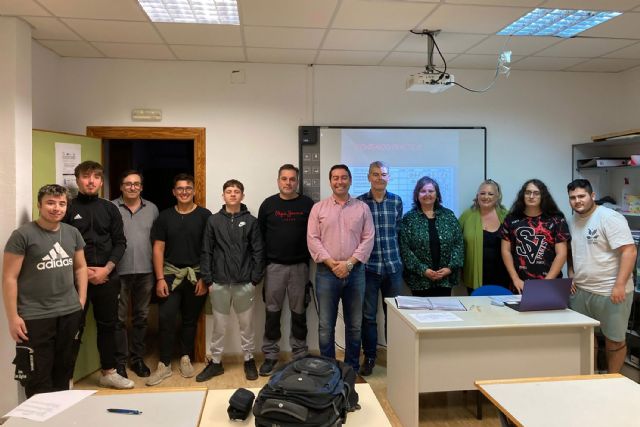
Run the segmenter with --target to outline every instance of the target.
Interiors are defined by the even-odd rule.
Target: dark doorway
[[[175,204],[175,199],[171,192],[173,177],[177,174],[183,172],[194,174],[194,141],[178,139],[104,139],[103,139],[105,159],[109,173],[109,199],[114,199],[120,196],[120,184],[121,175],[126,171],[132,169],[140,171],[144,177],[144,186],[142,196],[146,199],[156,204],[160,211]]]

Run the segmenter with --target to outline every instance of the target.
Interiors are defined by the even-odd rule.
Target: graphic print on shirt
[[[529,264],[533,264],[537,261],[544,261],[544,254],[548,244],[543,233],[538,234],[533,227],[520,227],[515,230],[515,234],[517,239],[516,254],[522,257],[526,257]]]
[[[38,263],[36,268],[39,270],[50,270],[55,268],[59,268],[73,265],[73,261],[62,247],[57,241],[53,246],[49,253],[42,258],[42,262]]]
[[[306,214],[302,211],[298,211],[287,209],[289,210],[282,210],[276,209],[273,214],[278,218],[279,218],[284,222],[294,222],[300,219],[305,219],[303,218]]]
[[[598,231],[597,229],[593,229],[587,228],[586,240],[588,244],[598,244],[598,237],[599,239]]]

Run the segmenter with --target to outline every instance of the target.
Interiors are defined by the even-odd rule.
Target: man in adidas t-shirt
[[[126,240],[123,228],[123,221],[117,207],[109,201],[98,197],[103,184],[103,168],[101,164],[93,161],[85,161],[76,166],[74,171],[79,192],[76,198],[72,200],[63,221],[77,228],[86,242],[84,252],[88,267],[87,305],[85,309],[85,316],[90,302],[93,306],[93,311],[97,329],[97,346],[99,351],[102,374],[99,379],[99,386],[120,389],[133,388],[134,382],[119,375],[116,371],[116,344],[115,337],[118,318],[118,305],[120,289],[120,281],[115,267],[122,257],[126,248]],[[81,326],[81,335],[84,325],[84,320]]]
[[[68,197],[66,188],[55,184],[42,187],[38,193],[39,218],[22,226],[13,232],[5,247],[3,262],[3,294],[10,335],[16,343],[16,379],[24,386],[27,398],[38,393],[68,390],[74,367],[73,344],[77,337],[83,308],[86,300],[87,280],[87,269],[83,248],[85,244],[79,231],[75,228],[61,222],[67,209]]]

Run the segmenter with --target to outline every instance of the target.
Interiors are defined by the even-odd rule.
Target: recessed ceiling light
[[[551,36],[568,38],[600,24],[620,15],[622,12],[610,11],[564,10],[562,9],[550,9],[538,8],[512,23],[496,34],[501,35],[528,36]]]
[[[239,18],[236,0],[137,0],[152,22],[218,24],[239,25]]]

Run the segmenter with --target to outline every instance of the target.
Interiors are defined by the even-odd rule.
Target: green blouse
[[[421,290],[436,286],[451,287],[457,285],[458,270],[463,266],[463,240],[460,226],[453,212],[446,208],[440,207],[434,210],[436,228],[440,242],[440,266],[450,268],[453,273],[440,281],[434,282],[427,278],[424,273],[432,264],[429,241],[429,231],[428,219],[420,209],[414,208],[403,217],[399,237],[400,250],[404,268],[404,278],[409,288],[413,290]]]
[[[478,209],[470,208],[463,212],[459,220],[462,231],[464,242],[464,255],[463,284],[468,287],[476,289],[482,285],[483,275],[483,230],[480,212]],[[497,206],[496,210],[500,223],[502,223],[508,211],[501,207]]]

